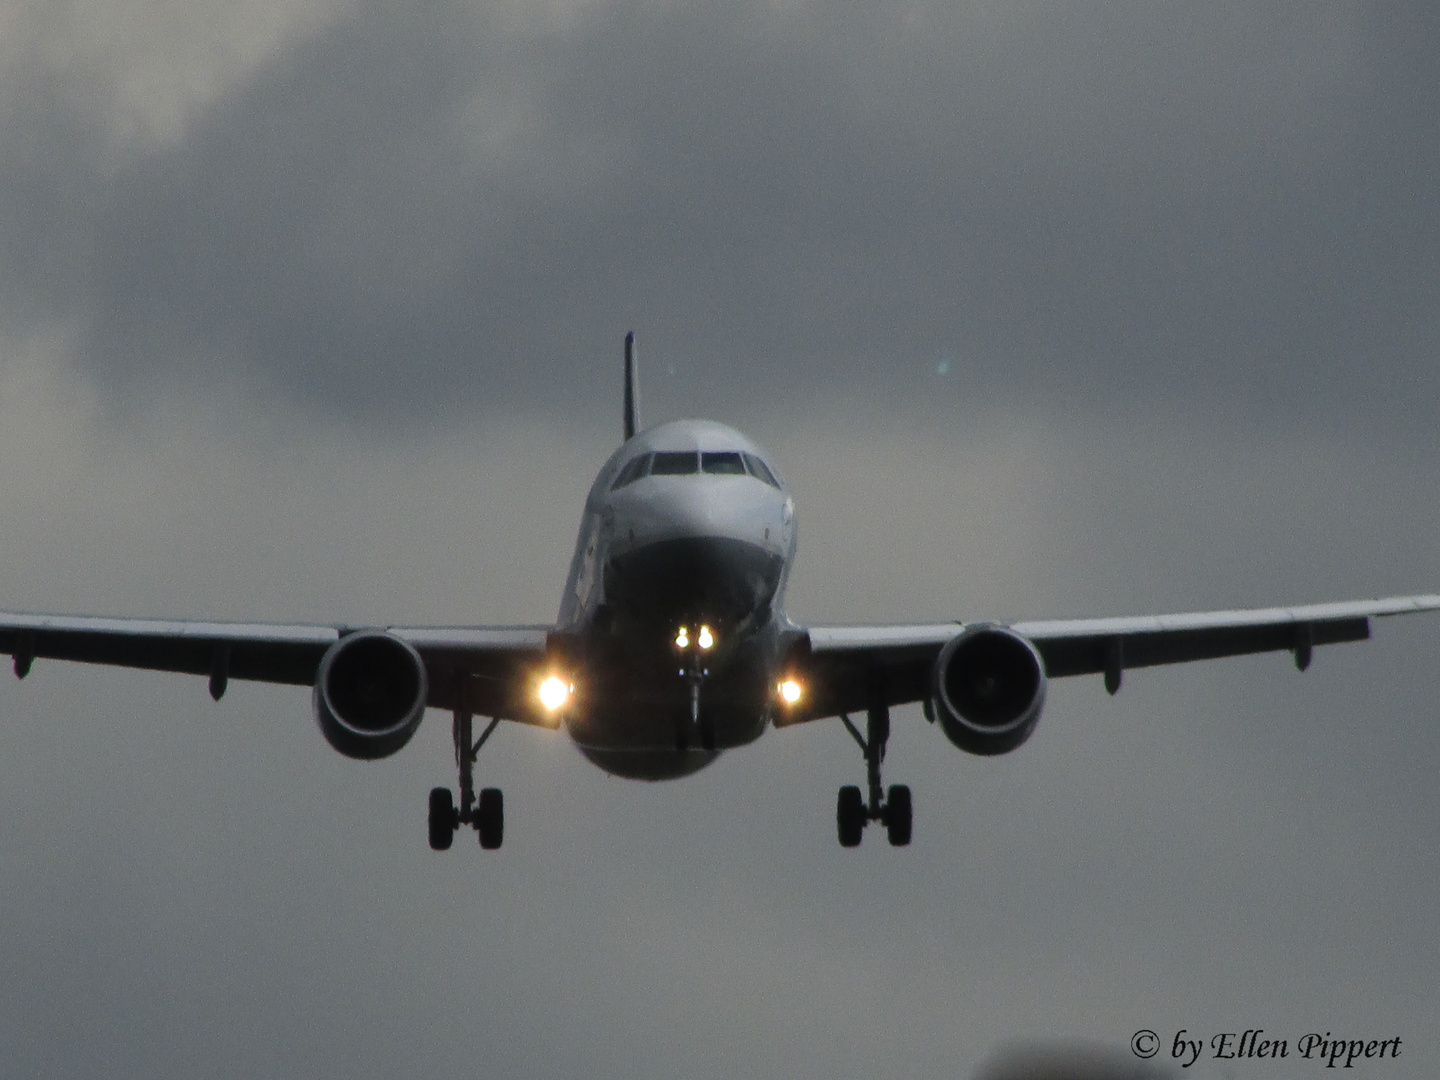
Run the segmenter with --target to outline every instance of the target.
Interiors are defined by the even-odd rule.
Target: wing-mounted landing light
[[[538,687],[537,695],[543,708],[550,715],[558,714],[569,700],[574,691],[574,686],[558,675],[552,674],[541,681]]]
[[[772,685],[774,707],[771,711],[771,721],[777,727],[783,727],[812,718],[816,703],[811,700],[813,689],[807,682],[811,649],[809,638],[805,632],[791,630],[781,640],[781,655],[775,673],[776,680]]]
[[[706,651],[710,650],[715,644],[715,637],[708,625],[702,625],[699,629],[696,640],[697,645],[701,650]]]

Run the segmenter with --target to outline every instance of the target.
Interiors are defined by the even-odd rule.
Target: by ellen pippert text
[[[1353,1068],[1357,1062],[1399,1058],[1403,1040],[1397,1036],[1382,1039],[1338,1037],[1329,1032],[1310,1032],[1298,1037],[1276,1037],[1259,1028],[1205,1035],[1180,1028],[1170,1043],[1170,1056],[1186,1069],[1204,1057],[1214,1060],[1245,1060],[1294,1059],[1317,1062],[1327,1068]],[[1132,1049],[1137,1057],[1154,1058],[1162,1042],[1153,1030],[1143,1029],[1132,1038]]]

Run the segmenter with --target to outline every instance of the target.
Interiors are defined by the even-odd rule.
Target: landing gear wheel
[[[438,851],[448,850],[451,846],[458,821],[458,814],[454,805],[451,791],[447,788],[438,787],[432,789],[429,796],[429,809],[428,820],[429,842],[432,849]]]
[[[839,842],[844,848],[859,847],[866,821],[866,809],[858,786],[848,785],[840,788],[837,801],[837,827]]]
[[[911,842],[913,813],[910,788],[904,785],[892,785],[886,792],[882,785],[881,773],[890,731],[889,707],[882,702],[867,707],[866,734],[862,735],[848,715],[841,713],[839,718],[864,755],[867,775],[868,800],[864,799],[858,786],[845,786],[840,789],[837,805],[837,824],[840,843],[846,848],[860,845],[864,828],[871,821],[884,823],[891,846],[906,846]]]
[[[905,785],[893,785],[889,789],[884,816],[889,842],[893,846],[905,846],[910,843],[912,834],[912,802],[910,789]]]
[[[485,788],[480,792],[476,818],[476,827],[479,834],[479,842],[481,847],[487,850],[494,850],[500,848],[503,840],[504,824],[503,793],[499,788]]]

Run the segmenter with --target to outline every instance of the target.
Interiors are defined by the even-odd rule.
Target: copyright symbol
[[[1131,1045],[1133,1054],[1138,1058],[1147,1059],[1154,1057],[1159,1050],[1159,1039],[1156,1033],[1148,1029],[1141,1029],[1132,1036]]]

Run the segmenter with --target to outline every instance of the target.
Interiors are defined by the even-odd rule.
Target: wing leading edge
[[[1308,666],[1313,646],[1369,639],[1370,618],[1440,610],[1440,595],[1419,595],[1306,606],[1096,619],[1023,621],[1008,625],[1010,630],[1034,642],[1049,678],[1103,673],[1113,693],[1125,669],[1276,651],[1292,651],[1300,668]],[[777,726],[862,710],[877,704],[891,706],[927,700],[932,666],[942,646],[967,628],[984,624],[956,622],[894,626],[837,626],[808,628],[809,655],[804,664],[812,692],[809,707],[789,718],[777,719]]]

